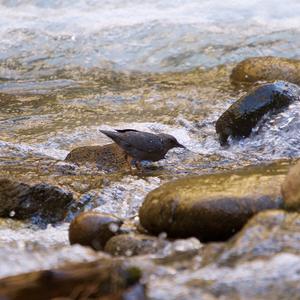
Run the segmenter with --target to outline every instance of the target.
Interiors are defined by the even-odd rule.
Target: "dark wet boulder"
[[[71,244],[79,244],[85,246],[89,246],[95,250],[102,250],[109,239],[116,235],[121,233],[120,228],[123,222],[123,221],[116,217],[112,215],[93,211],[89,212],[85,212],[78,215],[71,223],[69,229],[69,239]]]
[[[275,254],[286,252],[300,255],[300,213],[291,213],[281,210],[273,210],[259,213],[248,222],[240,232],[224,245],[223,249],[219,249],[219,252],[213,261],[223,265],[231,266],[259,258],[268,258]]]
[[[256,87],[251,90],[244,96],[230,106],[219,118],[216,123],[216,131],[219,137],[220,144],[225,145],[229,136],[236,138],[243,138],[247,137],[251,134],[252,130],[266,113],[277,113],[279,112],[293,102],[300,99],[300,87],[294,84],[281,81],[277,81],[277,82],[265,84]]]
[[[230,79],[233,83],[240,82],[249,82],[251,83],[259,81],[269,81],[282,80],[298,84],[300,84],[300,60],[290,59],[278,57],[266,56],[268,57],[254,57],[248,58],[242,61],[235,66],[232,71]]]
[[[300,161],[298,161],[298,163],[290,169],[286,178],[282,185],[282,193],[284,201],[284,207],[288,210],[293,210],[300,211]]]
[[[107,171],[113,171],[120,170],[126,168],[127,164],[125,157],[125,152],[115,143],[105,145],[101,146],[85,146],[73,149],[67,156],[64,160],[75,163],[79,165],[88,163],[95,164],[99,169]]]
[[[0,217],[9,217],[17,219],[31,219],[38,222],[47,223],[55,223],[64,219],[70,206],[74,200],[72,194],[52,185],[42,183],[31,186],[27,184],[12,181],[8,179],[2,178],[0,181]]]
[[[288,168],[277,165],[272,165],[264,168],[249,168],[233,172],[209,175],[187,177],[167,183],[154,190],[147,195],[139,211],[140,221],[143,227],[151,233],[156,235],[162,232],[166,232],[168,237],[179,238],[195,236],[203,242],[214,241],[222,241],[226,240],[240,230],[247,221],[255,214],[261,211],[269,209],[276,209],[282,207],[282,200],[280,192],[280,186],[284,179]]]
[[[126,256],[130,256],[143,254],[156,253],[160,249],[164,247],[168,242],[164,239],[160,239],[156,237],[142,234],[122,234],[111,238],[106,244],[104,251],[116,256],[121,255]]]

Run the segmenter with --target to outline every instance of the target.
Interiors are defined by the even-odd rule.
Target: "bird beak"
[[[177,147],[186,149],[187,148],[183,145],[179,143],[178,142]]]

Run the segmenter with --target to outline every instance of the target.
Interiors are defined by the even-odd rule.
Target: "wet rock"
[[[253,215],[262,210],[280,208],[282,205],[282,199],[280,193],[280,185],[284,179],[285,175],[280,168],[273,165],[263,168],[250,168],[228,173],[189,177],[170,182],[163,185],[148,194],[145,199],[139,212],[140,221],[143,227],[153,234],[158,234],[162,232],[167,232],[168,236],[177,238],[194,236],[204,242],[211,241],[221,241],[226,240],[242,228],[242,227]]]
[[[246,59],[237,64],[237,66],[233,69],[230,77],[232,82],[246,82],[269,81],[282,80],[287,81],[298,84],[300,84],[300,60],[290,59],[278,57],[266,56],[268,57],[254,57]]]
[[[200,250],[202,246],[198,239],[192,237],[187,239],[178,239],[168,242],[165,247],[160,250],[154,259],[155,262],[160,264],[167,265],[180,265],[180,268],[190,268],[192,263],[193,266],[200,265],[196,261],[200,258],[201,261],[202,259],[200,256]],[[193,259],[193,262],[190,261]]]
[[[223,265],[232,266],[245,261],[250,261],[259,258],[267,258],[277,253],[286,252],[300,255],[300,213],[289,213],[282,210],[274,210],[270,211],[262,212],[253,217],[241,231],[228,242],[215,260],[215,262]]]
[[[30,218],[35,221],[39,221],[43,223],[55,223],[64,219],[70,206],[74,202],[72,194],[52,185],[42,183],[32,186],[23,183],[15,182],[1,177],[0,182],[0,217],[9,217],[17,219],[28,219]]]
[[[116,235],[121,233],[120,228],[123,222],[118,218],[112,215],[93,211],[79,214],[71,223],[69,229],[69,239],[71,244],[79,244],[85,246],[89,246],[96,250],[102,250],[109,239]]]
[[[140,234],[123,234],[113,237],[106,243],[104,251],[114,255],[132,256],[134,255],[145,254],[156,253],[160,249],[165,246],[168,242],[166,240],[162,239],[152,236]]]
[[[265,84],[254,88],[241,98],[230,106],[219,118],[216,123],[216,131],[219,137],[220,144],[222,145],[226,144],[229,136],[236,138],[243,138],[247,137],[251,134],[252,130],[266,113],[278,113],[294,101],[300,99],[300,87],[296,85],[281,81]]]
[[[289,210],[300,210],[300,160],[296,165],[291,168],[285,180],[282,185],[282,193],[284,201],[284,207]]]
[[[188,291],[193,291],[193,299],[214,299],[210,297],[211,293],[216,299],[233,300],[242,299],[261,300],[270,299],[274,300],[287,299],[298,299],[300,291],[299,281],[300,279],[300,256],[284,252],[272,256],[267,259],[258,259],[241,263],[231,268],[225,266],[221,267],[214,264],[201,268],[182,279],[172,281],[173,286],[184,291],[179,299],[190,299],[190,297],[185,297],[186,293],[184,287],[188,288]],[[178,299],[174,295],[171,283],[168,287],[171,294],[168,299]],[[206,298],[204,296],[210,295]]]
[[[114,171],[121,170],[127,167],[127,163],[125,157],[125,153],[117,144],[114,143],[101,146],[87,146],[81,147],[74,149],[69,153],[65,159],[67,161],[75,163],[80,165],[81,164],[89,163],[96,164],[97,168],[107,171]]]

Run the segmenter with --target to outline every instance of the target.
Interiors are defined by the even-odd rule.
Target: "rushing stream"
[[[219,144],[215,130],[215,121],[232,103],[245,93],[246,88],[230,85],[229,76],[233,66],[246,57],[272,55],[298,59],[300,55],[300,1],[255,0],[249,1],[219,0],[107,0],[103,1],[89,0],[72,1],[68,0],[0,0],[0,176],[28,183],[48,182],[71,191],[77,199],[89,199],[86,210],[93,209],[113,213],[121,217],[134,217],[146,194],[166,181],[189,174],[204,174],[282,159],[300,157],[300,110],[298,101],[276,116],[258,124],[249,138],[240,141],[230,140],[230,147],[222,148]],[[98,129],[131,128],[158,133],[165,132],[173,135],[188,148],[169,151],[167,158],[148,167],[144,175],[116,174],[111,176],[90,166],[77,166],[63,161],[69,151],[79,146],[102,145],[111,142]],[[86,261],[101,255],[79,246],[68,246],[68,223],[43,229],[17,221],[0,219],[0,277],[59,265],[67,261]],[[151,277],[152,299],[170,299],[167,290],[171,286],[166,273],[161,284]],[[204,273],[203,269],[199,274],[190,275],[186,272],[177,277],[178,290],[174,294],[174,299],[186,289],[181,283]],[[236,273],[242,274],[247,267],[242,265]],[[219,269],[220,277],[226,271]]]

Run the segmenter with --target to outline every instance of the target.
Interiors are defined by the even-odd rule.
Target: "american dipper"
[[[165,158],[166,153],[171,149],[177,147],[186,148],[176,140],[176,138],[171,135],[162,133],[157,135],[152,133],[144,132],[132,129],[124,129],[120,130],[113,131],[99,130],[101,132],[110,138],[125,151],[126,155],[126,159],[131,170],[131,164],[133,160],[137,169],[141,169],[141,164],[139,163],[143,160],[152,161],[157,161]]]

